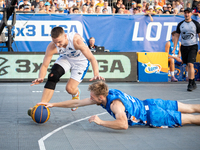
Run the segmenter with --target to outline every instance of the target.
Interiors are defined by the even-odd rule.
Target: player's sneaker
[[[171,82],[178,82],[178,79],[174,78],[176,77],[171,77]]]
[[[194,89],[192,84],[188,84],[187,92],[188,91],[192,91]]]
[[[194,90],[195,88],[196,90],[197,86],[195,82],[195,80],[194,79],[192,85]]]
[[[73,96],[72,94],[72,99],[74,100],[78,100],[76,99],[80,100],[80,92],[81,94],[80,88],[77,94],[78,95]],[[78,107],[74,108],[71,108],[72,111],[76,111]]]
[[[27,113],[30,117],[31,115],[32,108],[29,108],[27,112]]]

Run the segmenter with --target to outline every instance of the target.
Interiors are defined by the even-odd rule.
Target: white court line
[[[38,141],[39,146],[40,150],[46,150],[44,143],[45,140],[55,133],[66,127],[67,127],[73,124],[87,119],[91,117],[92,116],[88,116],[88,117],[83,118],[72,122],[68,124],[62,126],[54,130],[43,137],[39,140]],[[95,114],[99,116],[107,113],[108,112],[103,112],[105,113]]]

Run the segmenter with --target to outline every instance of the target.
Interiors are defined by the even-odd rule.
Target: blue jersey
[[[173,52],[174,47],[174,43],[172,42],[172,38],[170,41],[169,39],[170,43],[169,54],[172,55],[173,55],[172,50]],[[178,55],[180,46],[179,42],[177,42],[177,47],[176,45],[175,53],[174,54],[177,55]]]
[[[128,120],[128,124],[131,126],[136,125],[146,125],[147,121],[147,113],[143,104],[143,102],[138,99],[120,91],[116,89],[110,89],[108,93],[107,99],[107,103],[105,108],[102,104],[101,106],[105,109],[107,110],[107,112],[115,118],[115,114],[111,111],[110,106],[112,102],[113,101],[118,99],[121,100],[121,101],[125,107],[125,112]]]

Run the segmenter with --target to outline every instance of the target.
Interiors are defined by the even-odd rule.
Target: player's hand
[[[44,80],[45,79],[39,78],[37,80],[36,78],[33,82],[32,80],[33,85],[32,83],[31,86],[42,83]]]
[[[102,77],[98,75],[99,76],[95,76],[88,81],[98,80],[96,79],[100,80],[104,80],[106,79]]]
[[[101,119],[96,115],[92,116],[87,120],[91,123],[92,122],[94,122],[99,125],[101,124]]]
[[[199,55],[200,54],[200,50],[198,50]]]
[[[175,54],[175,49],[173,49],[172,53]]]
[[[47,108],[48,106],[49,108],[53,107],[53,104],[52,103],[48,103],[40,102],[36,104],[39,105],[43,105]]]
[[[175,58],[178,62],[182,62],[182,61],[180,57],[175,57],[174,60]]]

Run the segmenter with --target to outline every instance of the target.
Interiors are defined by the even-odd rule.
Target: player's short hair
[[[56,38],[57,38],[61,35],[65,33],[62,27],[54,27],[51,31],[51,37],[55,39]]]
[[[106,97],[108,94],[108,87],[106,83],[102,81],[99,81],[95,82],[93,84],[89,85],[88,91],[89,89],[90,93],[91,91],[97,96],[98,96],[102,95]]]
[[[170,34],[173,36],[175,35],[176,31],[174,31]]]

